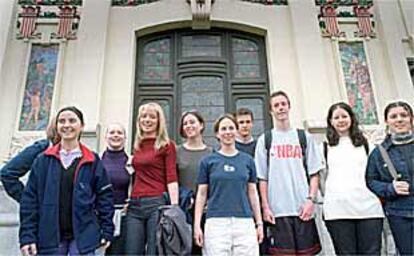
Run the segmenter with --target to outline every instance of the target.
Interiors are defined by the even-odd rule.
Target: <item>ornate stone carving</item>
[[[82,5],[82,0],[19,0],[20,10],[18,14],[19,20],[18,18],[17,27],[19,30],[17,34],[17,39],[23,39],[27,41],[34,39],[41,39],[42,35],[41,35],[39,26],[45,25],[49,26],[52,24],[56,25],[56,32],[50,34],[51,39],[71,40],[76,38],[80,16],[78,13],[78,7]]]
[[[320,7],[320,12],[318,16],[320,28],[321,28],[322,36],[332,38],[343,37],[347,37],[346,33],[340,32],[341,24],[346,23],[356,24],[356,29],[353,36],[367,39],[377,36],[375,35],[374,26],[373,15],[370,8],[374,5],[372,0],[315,0],[315,4]]]
[[[210,23],[211,7],[214,1],[212,0],[188,0],[186,1],[190,3],[192,15],[192,28],[195,29],[210,29],[211,24]]]
[[[31,144],[35,141],[41,138],[45,138],[44,137],[43,133],[42,135],[33,135],[27,136],[29,135],[23,136],[13,136],[11,141],[10,148],[8,155],[1,159],[2,162],[6,162],[9,160],[27,146]]]
[[[135,6],[143,4],[146,4],[159,1],[160,0],[112,0],[111,5],[114,6],[126,7],[129,6]]]
[[[257,3],[267,5],[288,5],[288,0],[240,0],[242,1],[254,3]]]

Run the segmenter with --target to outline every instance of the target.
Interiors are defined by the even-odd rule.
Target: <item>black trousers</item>
[[[325,221],[326,226],[332,239],[336,254],[339,255],[380,255],[381,251],[381,237],[383,225],[383,218],[371,218],[369,219],[350,219],[328,220]]]

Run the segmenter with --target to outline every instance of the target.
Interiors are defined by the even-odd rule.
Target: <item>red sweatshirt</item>
[[[167,192],[167,184],[174,182],[177,182],[176,161],[176,151],[174,143],[170,143],[159,150],[154,149],[155,138],[145,139],[141,142],[139,150],[134,152],[132,163],[135,173],[135,180],[131,195],[132,198],[140,197],[161,196],[163,192]]]

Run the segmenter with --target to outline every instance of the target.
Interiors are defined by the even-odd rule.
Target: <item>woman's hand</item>
[[[394,180],[393,182],[393,186],[395,191],[398,195],[409,195],[409,183],[405,181],[398,181]]]
[[[194,227],[194,238],[196,245],[200,246],[198,247],[203,247],[203,243],[204,239],[203,237],[203,233],[200,227]]]
[[[256,230],[257,236],[257,240],[259,244],[262,243],[262,242],[264,238],[263,223],[259,224],[257,224]]]
[[[32,256],[37,255],[37,251],[36,244],[34,243],[30,244],[28,244],[21,247],[21,252],[23,255],[24,256]]]

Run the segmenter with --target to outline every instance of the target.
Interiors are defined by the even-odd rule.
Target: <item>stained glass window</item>
[[[208,56],[215,57],[221,57],[221,36],[211,35],[193,35],[189,36],[182,36],[182,57]]]
[[[414,87],[414,58],[410,57],[411,58],[407,58],[407,62],[411,78],[411,80]]]
[[[215,138],[213,128],[213,124],[216,118],[217,118],[225,112],[224,89],[224,82],[222,78],[218,76],[190,76],[182,79],[182,111],[186,111],[194,109],[198,110],[205,120],[206,124],[204,135],[206,142],[210,145],[217,145],[217,141]]]
[[[257,44],[251,40],[238,38],[233,38],[232,41],[233,68],[233,76],[236,78],[256,78],[260,77],[260,69],[259,52],[259,48]]]
[[[59,45],[55,44],[46,45],[40,44],[33,44],[31,50],[30,56],[22,105],[19,123],[19,131],[40,131],[45,129],[48,123],[51,110],[52,100],[54,91],[55,79],[57,68]]]
[[[349,103],[353,108],[359,119],[361,124],[369,125],[374,124],[378,124],[378,119],[374,95],[372,88],[372,84],[368,65],[363,42],[339,42],[339,48],[340,56],[347,94]]]
[[[170,46],[170,39],[168,38],[148,42],[143,49],[142,79],[147,80],[167,80],[171,79]]]

